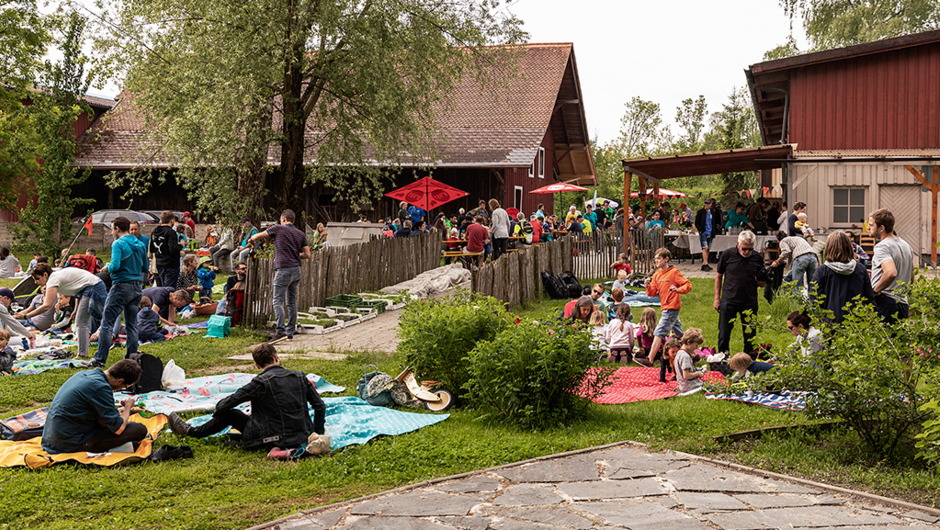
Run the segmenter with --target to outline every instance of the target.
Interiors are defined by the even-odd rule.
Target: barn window
[[[528,178],[533,178],[536,174],[540,178],[544,179],[545,173],[545,149],[542,147],[540,147],[537,154],[536,158],[530,166],[528,173]]]
[[[837,188],[833,190],[833,223],[859,223],[864,222],[866,216],[865,201],[865,188]]]
[[[519,186],[514,186],[514,207],[519,210],[523,209],[522,208],[523,194],[524,192],[523,187]]]

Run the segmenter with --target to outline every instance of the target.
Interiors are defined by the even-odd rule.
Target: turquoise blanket
[[[25,359],[14,361],[12,368],[15,375],[35,375],[49,370],[67,368],[86,368],[90,366],[90,360],[71,359],[49,360]]]
[[[363,444],[380,435],[394,436],[410,432],[446,420],[450,414],[422,414],[400,411],[383,407],[373,406],[358,397],[341,397],[337,398],[322,398],[326,406],[326,434],[330,436],[332,449],[336,450],[350,445]],[[210,414],[187,420],[193,426],[202,425],[210,419]],[[228,429],[219,434],[229,433]]]
[[[249,382],[256,375],[244,373],[231,373],[188,379],[183,381],[182,388],[174,391],[157,391],[135,395],[135,401],[149,412],[168,414],[172,412],[180,413],[198,411],[214,411],[217,403],[222,399],[230,395]],[[345,387],[334,385],[315,374],[307,374],[307,378],[314,384],[319,393],[340,393],[345,391]],[[114,402],[119,403],[127,397],[127,393],[116,393]]]

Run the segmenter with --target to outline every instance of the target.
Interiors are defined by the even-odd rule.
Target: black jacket
[[[836,272],[825,264],[817,268],[814,274],[813,281],[816,287],[810,291],[814,300],[820,295],[824,295],[823,308],[833,312],[833,321],[839,323],[843,321],[845,316],[845,305],[861,294],[863,301],[874,305],[874,292],[868,275],[866,266],[860,262],[856,262],[855,267],[851,274],[844,275]]]
[[[180,255],[182,250],[177,232],[172,227],[164,225],[158,225],[152,232],[150,238],[150,246],[149,251],[156,256],[156,264],[158,268],[173,268],[174,266],[179,269]]]
[[[247,401],[251,401],[251,417],[243,432],[243,446],[247,449],[261,446],[296,447],[306,442],[309,435],[313,432],[325,434],[325,406],[314,386],[306,377],[303,372],[284,369],[279,365],[269,367],[232,395],[221,400],[216,407],[217,411],[227,410]],[[313,408],[314,417],[312,421],[307,407],[308,403]]]
[[[719,235],[722,224],[721,221],[721,210],[718,208],[712,208],[712,223],[713,227],[711,232],[713,236]],[[699,233],[704,233],[706,229],[705,222],[706,224],[706,217],[707,213],[705,208],[701,208],[696,214],[694,224]]]

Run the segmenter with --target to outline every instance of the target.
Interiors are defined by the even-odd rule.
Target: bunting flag
[[[88,235],[92,235],[92,216],[90,215],[84,224],[83,228],[88,230]]]

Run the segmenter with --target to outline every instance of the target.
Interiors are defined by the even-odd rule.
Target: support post
[[[940,175],[937,174],[940,172],[940,166],[932,166],[932,174],[929,182],[925,175],[910,165],[905,165],[906,169],[931,192],[932,197],[931,220],[931,265],[935,267],[937,264],[937,248],[938,226],[938,193],[940,193]],[[914,251],[919,253],[919,248]]]
[[[639,179],[639,189],[638,194],[640,202],[641,214],[645,222],[646,219],[646,205],[645,201],[647,189],[647,185],[646,178],[640,174]]]
[[[658,181],[653,183],[654,204],[658,211],[661,207],[660,190]]]
[[[629,171],[624,171],[624,191],[622,203],[624,210],[623,223],[623,252],[632,257],[632,253],[629,253],[629,244],[627,240],[630,228],[628,223],[630,215],[630,206],[629,201],[632,184],[632,173]],[[631,271],[633,267],[631,263]]]

